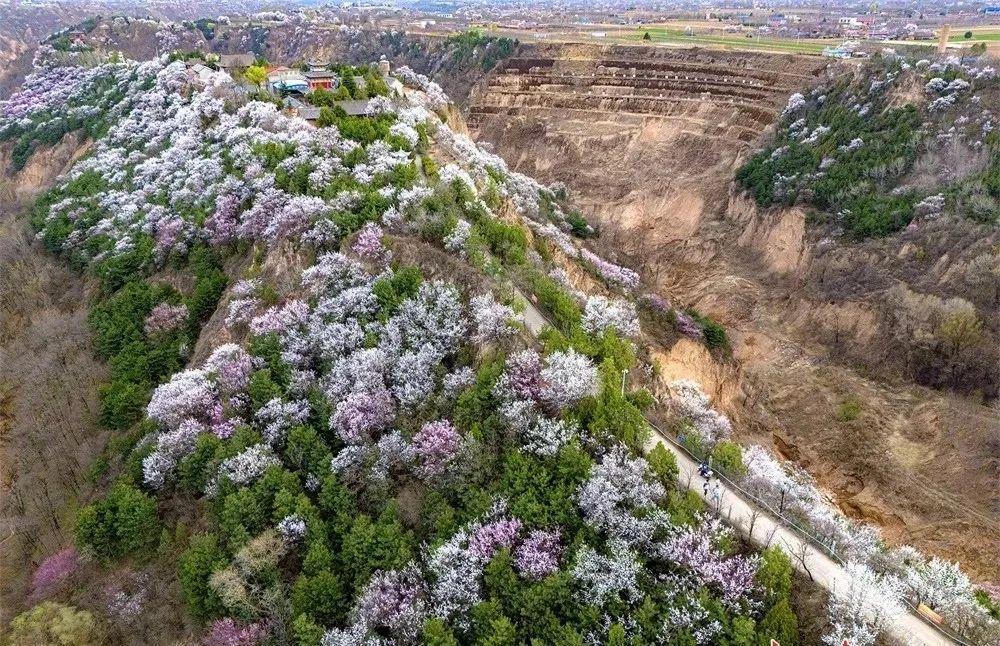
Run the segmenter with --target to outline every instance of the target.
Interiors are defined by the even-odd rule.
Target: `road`
[[[847,585],[847,576],[843,567],[799,535],[776,520],[766,512],[754,506],[720,481],[722,493],[719,512],[731,525],[752,542],[762,546],[779,545],[789,556],[795,568],[810,577],[817,584],[830,591]],[[896,618],[888,629],[891,635],[907,646],[949,646],[956,643],[913,613],[907,612]],[[651,425],[654,432],[647,446],[647,451],[662,443],[675,456],[679,470],[678,483],[694,491],[700,498],[705,498],[698,470],[699,465],[669,438]],[[530,333],[536,336],[550,323],[527,296],[514,288],[525,304],[522,320]]]

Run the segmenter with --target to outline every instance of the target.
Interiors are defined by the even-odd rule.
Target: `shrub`
[[[372,289],[379,306],[379,315],[382,320],[387,320],[393,315],[405,299],[415,296],[422,281],[422,276],[419,268],[411,266],[404,266],[396,269],[390,276],[382,278],[375,282]]]
[[[783,645],[795,646],[798,642],[798,622],[787,598],[783,598],[768,610],[758,627],[758,634],[764,638],[774,640]]]
[[[200,246],[191,253],[189,264],[196,278],[194,289],[188,300],[187,304],[190,315],[190,330],[192,337],[196,335],[200,323],[205,321],[215,310],[218,302],[228,282],[228,278],[221,268],[219,259],[213,251],[206,247]]]
[[[837,412],[837,418],[843,422],[849,422],[858,418],[862,412],[861,402],[851,396],[841,404]]]
[[[102,642],[101,634],[96,620],[90,612],[67,605],[46,601],[19,615],[12,620],[6,644],[13,646],[37,646],[43,644],[57,644],[61,646],[88,646]]]
[[[580,328],[582,317],[581,309],[573,297],[568,293],[552,278],[536,270],[524,271],[523,276],[529,288],[536,296],[540,305],[552,315],[559,330],[565,334],[571,335]]]
[[[109,359],[128,344],[144,339],[144,322],[156,303],[166,300],[172,294],[169,288],[152,286],[146,282],[138,281],[130,283],[110,298],[95,305],[88,314],[88,323],[95,337],[94,342],[98,355],[105,359]]]
[[[181,591],[189,613],[195,618],[203,620],[221,615],[224,609],[221,600],[209,584],[210,576],[217,570],[224,569],[228,563],[225,552],[220,548],[215,534],[203,534],[192,537],[189,548],[178,558],[178,577],[181,587]]]
[[[500,258],[508,265],[520,265],[526,263],[526,252],[528,245],[527,236],[522,228],[514,224],[509,224],[498,219],[486,216],[478,219],[474,225],[474,229],[488,246],[491,252]]]
[[[439,618],[430,618],[424,625],[422,633],[422,643],[426,646],[458,646],[459,642],[443,620]]]
[[[154,253],[154,241],[147,235],[138,235],[133,246],[129,251],[111,256],[97,266],[95,270],[101,280],[103,294],[112,294],[126,284],[146,274],[153,265]]]
[[[156,501],[147,494],[124,482],[120,482],[114,486],[106,497],[81,509],[77,516],[75,531],[78,548],[90,550],[103,560],[112,561],[153,547],[160,533],[160,525],[157,515]]]
[[[389,570],[402,568],[413,557],[415,550],[412,533],[405,529],[397,517],[395,503],[390,503],[375,523],[368,516],[362,515],[356,518],[350,531],[344,538],[341,556],[344,571],[350,578],[347,582],[353,589],[360,589],[376,570]]]
[[[658,443],[647,455],[646,458],[652,471],[663,485],[668,489],[672,488],[676,483],[676,479],[679,473],[676,457],[662,443]]]
[[[742,449],[740,445],[729,440],[722,440],[716,444],[711,453],[713,464],[725,473],[740,477],[746,474],[746,467],[743,460]]]
[[[780,547],[773,546],[763,551],[761,563],[756,575],[756,580],[766,593],[769,600],[773,603],[790,597],[793,571],[790,559]]]
[[[349,607],[350,596],[346,595],[344,587],[339,577],[329,570],[324,570],[311,575],[300,575],[293,586],[291,594],[292,609],[298,615],[302,615],[321,625],[334,625],[342,623]]]

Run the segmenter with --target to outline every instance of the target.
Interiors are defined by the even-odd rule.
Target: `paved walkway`
[[[745,537],[762,546],[779,545],[789,556],[794,567],[808,576],[817,584],[830,591],[847,584],[845,571],[841,565],[834,561],[811,543],[783,525],[764,511],[752,505],[717,479],[713,479],[712,489],[718,481],[722,490],[720,514]],[[947,646],[955,643],[913,613],[908,612],[897,617],[888,630],[897,639],[908,646]],[[672,441],[655,429],[646,449],[651,449],[661,443],[675,455],[679,470],[678,483],[694,491],[700,498],[705,498],[697,463]],[[527,296],[516,290],[526,305],[522,318],[528,330],[536,336],[549,322]]]
[[[796,569],[812,577],[813,581],[827,590],[832,590],[847,585],[845,569],[813,545],[763,511],[757,509],[718,480],[713,478],[712,489],[718,481],[722,489],[720,514],[734,527],[753,542],[762,546],[779,545],[789,556]],[[914,614],[905,612],[895,620],[889,629],[892,635],[906,645],[925,646],[949,645],[954,643]],[[698,472],[698,464],[671,441],[655,430],[647,448],[650,449],[661,443],[676,456],[679,471],[678,482],[693,491],[701,498],[705,498],[702,486],[703,479]],[[714,508],[714,501],[708,503]]]

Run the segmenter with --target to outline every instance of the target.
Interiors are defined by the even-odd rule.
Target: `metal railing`
[[[763,509],[782,525],[793,531],[840,566],[845,566],[846,562],[836,551],[821,538],[782,513],[760,497],[744,489],[718,467],[713,467],[713,474],[720,480],[736,495],[752,506]],[[972,643],[967,641],[958,633],[949,627],[935,623],[918,610],[918,605],[909,599],[902,599],[912,614],[946,638],[962,646],[976,646]],[[694,461],[701,462],[705,456],[698,456],[674,437],[647,418],[647,422],[657,435],[671,444]]]

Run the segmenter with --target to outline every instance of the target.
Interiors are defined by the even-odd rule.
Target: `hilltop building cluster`
[[[348,116],[370,116],[378,112],[373,101],[378,97],[398,97],[403,95],[403,84],[392,75],[390,63],[384,60],[373,66],[355,67],[335,64],[314,58],[297,67],[270,65],[258,60],[252,53],[200,58],[194,57],[187,61],[188,74],[194,79],[207,82],[217,67],[239,82],[239,86],[247,96],[261,93],[281,102],[287,115],[300,117],[313,124],[319,119],[323,108],[341,110]]]

